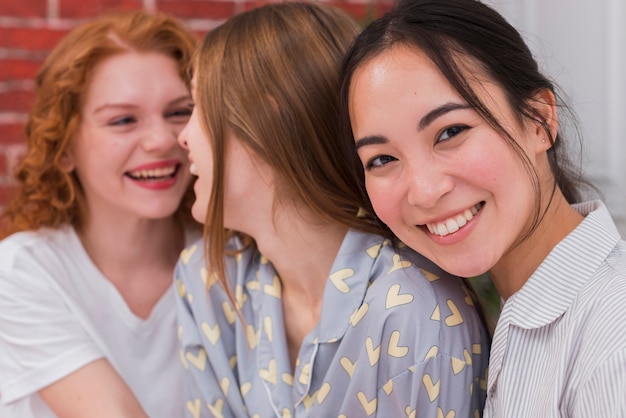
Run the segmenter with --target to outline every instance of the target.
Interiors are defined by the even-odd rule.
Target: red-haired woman
[[[0,243],[0,392],[7,417],[180,417],[182,394],[177,345],[172,274],[179,253],[195,230],[182,214],[190,212],[184,199],[190,183],[188,156],[177,143],[177,136],[191,114],[187,67],[195,46],[195,37],[178,21],[166,16],[138,12],[103,17],[78,27],[59,43],[40,70],[36,82],[36,100],[27,124],[28,150],[17,171],[18,193],[6,209],[3,219],[10,235]]]

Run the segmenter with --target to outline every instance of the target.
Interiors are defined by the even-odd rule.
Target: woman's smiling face
[[[81,182],[92,218],[96,210],[111,217],[128,216],[151,219],[162,219],[170,216],[177,210],[190,182],[187,158],[184,151],[177,143],[177,135],[185,125],[191,112],[189,91],[178,73],[177,61],[168,56],[157,52],[139,53],[129,51],[106,58],[93,69],[81,113],[81,121],[66,160],[67,170],[75,170]]]
[[[273,200],[273,170],[244,145],[227,125],[224,130],[224,138],[218,139],[223,142],[223,154],[216,160],[212,143],[215,139],[208,137],[201,124],[201,114],[210,110],[201,108],[197,87],[196,78],[192,82],[196,104],[187,124],[180,134],[178,139],[181,146],[188,151],[192,173],[196,176],[194,190],[196,199],[192,207],[192,215],[198,222],[205,223],[212,193],[214,178],[214,160],[223,161],[224,182],[223,187],[223,227],[250,234],[258,223],[257,218],[263,219]]]
[[[493,267],[528,231],[536,212],[535,188],[521,159],[501,135],[476,112],[449,83],[436,66],[421,51],[407,46],[397,45],[367,61],[355,71],[350,85],[349,108],[352,128],[359,157],[364,167],[367,191],[377,216],[406,244],[432,260],[451,273],[467,277],[484,273]],[[537,156],[550,146],[539,137],[543,134],[530,120],[520,123],[511,110],[502,89],[469,74],[469,83],[481,101],[514,138],[528,158],[531,165],[535,165]]]

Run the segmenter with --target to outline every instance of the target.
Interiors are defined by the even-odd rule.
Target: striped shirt
[[[573,206],[585,217],[582,223],[556,246],[522,288],[507,301],[502,310],[496,329],[491,351],[487,404],[484,417],[558,417],[603,418],[626,417],[626,243],[622,240],[605,206],[597,200]]]

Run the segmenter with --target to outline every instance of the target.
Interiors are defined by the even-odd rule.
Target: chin
[[[204,224],[206,220],[206,213],[207,215],[206,207],[202,208],[197,207],[199,206],[197,202],[195,203],[194,203],[192,207],[191,212],[193,219],[202,224]]]
[[[150,211],[150,210],[145,211],[142,213],[143,217],[147,219],[158,220],[162,220],[173,217],[176,212],[177,208],[177,207],[170,210],[164,210],[163,208],[159,208],[155,210]]]
[[[478,276],[483,274],[489,270],[491,266],[481,263],[477,264],[471,260],[464,260],[461,258],[456,259],[456,260],[448,262],[441,260],[434,259],[433,261],[444,270],[451,274],[461,277],[466,278]]]

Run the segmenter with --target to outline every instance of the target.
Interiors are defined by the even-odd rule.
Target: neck
[[[126,219],[107,222],[92,219],[80,230],[79,236],[85,248],[96,265],[104,272],[116,266],[120,268],[130,267],[140,264],[164,264],[173,267],[184,244],[184,239],[182,230],[172,217],[158,220],[134,219]]]
[[[521,288],[557,244],[561,241],[581,223],[583,217],[568,204],[561,192],[557,190],[543,218],[529,237],[514,247],[489,271],[494,284],[500,295],[506,300]]]
[[[267,222],[268,229],[253,236],[261,253],[270,260],[281,280],[284,324],[290,360],[293,369],[303,340],[315,327],[321,316],[322,303],[325,285],[334,261],[347,231],[345,226],[334,223],[312,222],[302,215],[302,211],[293,211],[288,214],[284,213],[274,218],[275,222]]]
[[[183,231],[172,217],[158,220],[138,219],[97,219],[93,217],[79,232],[79,236],[89,256],[105,278],[113,284],[132,312],[141,319],[148,319],[154,307],[171,286],[174,267],[184,243]]]
[[[254,238],[261,253],[271,261],[281,280],[283,288],[289,290],[293,289],[304,294],[312,294],[320,297],[313,300],[320,300],[326,280],[335,258],[347,231],[347,227],[334,223],[312,223],[295,214],[277,218],[270,230]]]

